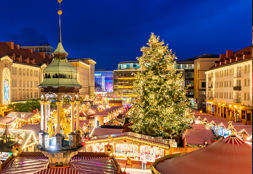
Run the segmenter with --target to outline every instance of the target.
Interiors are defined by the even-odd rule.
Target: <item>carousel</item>
[[[250,174],[252,171],[252,146],[247,144],[243,140],[236,136],[232,134],[226,138],[218,141],[204,148],[194,151],[190,153],[184,154],[169,155],[165,157],[156,160],[151,169],[153,174],[188,174],[223,174]]]

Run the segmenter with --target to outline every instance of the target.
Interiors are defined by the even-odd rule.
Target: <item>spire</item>
[[[61,17],[62,11],[60,10],[58,11],[59,19],[59,42],[58,40],[59,43],[62,42],[61,35]]]
[[[61,28],[61,17],[62,13],[61,6],[62,0],[58,0],[59,6],[58,14],[59,16],[59,38],[58,45],[54,52],[53,51],[53,55],[58,54],[63,54],[67,56],[68,54],[63,47],[62,43]]]

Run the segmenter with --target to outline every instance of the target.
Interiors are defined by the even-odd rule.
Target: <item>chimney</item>
[[[236,61],[238,61],[242,59],[244,55],[243,56],[239,54],[236,56],[235,62]]]
[[[23,58],[22,60],[22,55],[19,55],[18,60],[20,62],[22,62]]]
[[[234,62],[235,61],[235,57],[233,56],[231,57],[230,58],[230,63]]]
[[[26,57],[24,60],[25,63],[29,64],[30,63],[29,58],[30,57]]]
[[[251,55],[250,52],[246,52],[248,53],[244,53],[242,57],[243,60],[246,59],[250,58]]]
[[[20,45],[14,45],[15,50],[16,49],[20,49]]]
[[[32,58],[30,61],[31,64],[35,64],[35,58]]]
[[[38,52],[45,60],[46,56],[45,52]]]
[[[220,54],[220,60],[225,59],[226,55],[224,54]]]
[[[226,53],[226,57],[229,58],[233,55],[233,51],[231,50],[227,50]]]
[[[6,42],[6,43],[10,48],[11,49],[13,50],[14,48],[14,42],[10,41],[11,42]]]
[[[215,61],[215,66],[216,68],[219,64],[219,62],[217,61]]]

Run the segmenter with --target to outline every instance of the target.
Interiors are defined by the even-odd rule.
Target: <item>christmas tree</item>
[[[152,33],[148,43],[147,42],[148,47],[141,47],[142,56],[138,58],[140,66],[140,72],[136,74],[137,78],[135,85],[135,91],[137,95],[134,101],[131,113],[132,130],[139,133],[152,136],[159,136],[165,138],[176,138],[180,137],[185,129],[189,128],[189,117],[191,114],[191,110],[189,107],[189,102],[187,101],[186,94],[187,89],[184,86],[182,74],[175,69],[175,60],[176,58],[171,49],[168,49],[168,45],[164,45],[163,41],[159,42],[159,37],[157,37]]]

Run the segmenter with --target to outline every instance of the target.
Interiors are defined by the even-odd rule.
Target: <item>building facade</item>
[[[222,117],[229,120],[242,122],[246,124],[252,124],[252,56],[253,58],[252,46],[248,47],[233,53],[233,51],[229,50],[224,54],[220,54],[220,59],[214,63],[216,64],[206,72],[207,90],[206,88],[207,98],[207,102],[206,106],[208,112],[219,117]]]
[[[140,67],[138,61],[127,61],[123,62],[120,62],[118,65],[118,70],[114,70],[113,73],[113,86],[114,94],[118,96],[130,96],[128,97],[134,96],[133,89],[133,84],[136,79],[135,75],[138,71],[139,67]]]
[[[102,70],[98,71],[95,71],[95,92],[103,92],[112,93],[113,91],[113,71],[107,71]]]
[[[34,52],[45,52],[46,54],[51,56],[51,55],[53,52],[54,48],[52,46],[48,45],[40,45],[38,46],[23,46],[20,48],[30,49]]]
[[[195,58],[194,63],[194,97],[196,105],[197,105],[196,108],[197,109],[201,110],[206,111],[206,80],[205,71],[206,71],[215,64],[213,63],[218,60],[218,55],[206,54],[205,54]]]
[[[176,62],[176,69],[180,70],[184,70],[183,75],[184,75],[185,87],[188,87],[188,90],[186,95],[190,102],[191,106],[191,107],[195,108],[194,92],[194,58],[190,58],[185,60],[179,61]]]
[[[14,45],[14,42],[0,42],[0,104],[7,105],[13,102],[31,99],[39,98],[40,92],[38,86],[43,79],[42,74],[43,71],[51,60],[50,56],[48,56],[44,53],[36,53],[29,49],[23,49],[18,45]]]
[[[77,79],[80,85],[81,85],[81,89],[79,91],[79,95],[83,97],[83,96],[88,95],[93,95],[95,91],[95,66],[96,62],[93,60],[89,58],[83,58],[79,59],[71,59],[68,61],[72,64],[71,65],[75,67],[77,71]]]

